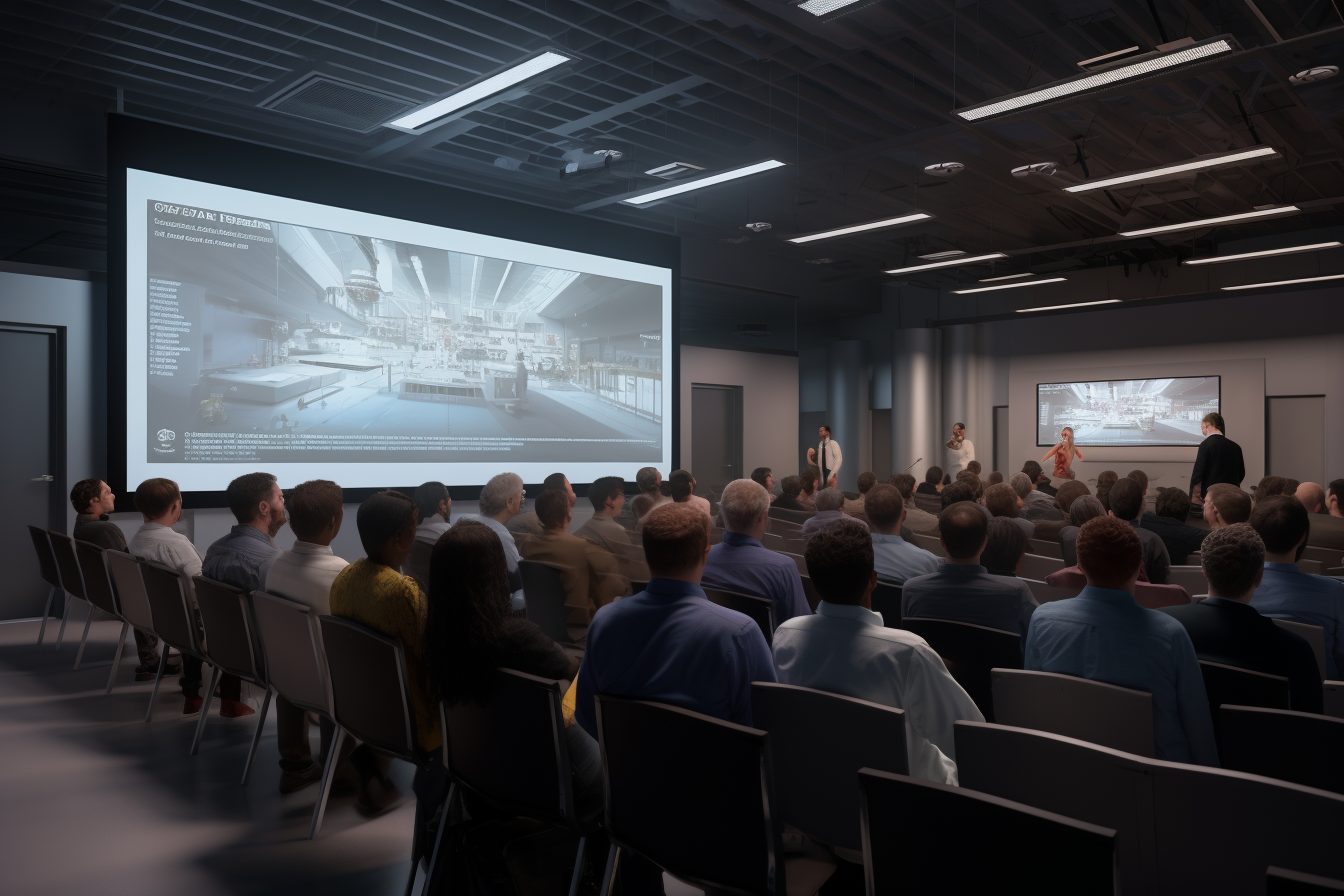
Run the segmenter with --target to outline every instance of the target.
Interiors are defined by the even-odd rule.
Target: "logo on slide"
[[[174,453],[175,449],[169,443],[176,439],[176,432],[165,428],[158,431],[157,436],[160,445],[154,449],[156,453],[165,454]]]

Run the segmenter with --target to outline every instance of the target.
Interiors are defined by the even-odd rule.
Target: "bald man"
[[[1294,496],[1308,511],[1310,523],[1308,538],[1308,545],[1323,547],[1332,550],[1344,552],[1344,517],[1334,515],[1339,505],[1337,491],[1338,481],[1331,483],[1331,492],[1329,497],[1322,485],[1312,482],[1303,482],[1297,487]]]

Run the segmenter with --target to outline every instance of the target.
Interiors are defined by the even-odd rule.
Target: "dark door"
[[[1020,468],[1010,460],[1008,421],[1008,406],[994,406],[993,411],[993,445],[992,470],[996,470],[1004,473],[1006,479],[1011,476],[1010,470],[1015,471]]]
[[[742,477],[742,387],[701,384],[693,384],[692,403],[692,472],[702,490],[709,489],[718,494],[728,482]]]
[[[55,427],[54,405],[57,398],[57,338],[54,332],[0,328],[0,381],[8,384],[0,401],[0,419],[7,421],[7,431],[0,443],[0,470],[4,483],[5,514],[0,514],[0,568],[5,569],[6,585],[0,592],[0,618],[10,619],[40,616],[49,587],[40,579],[27,524],[65,531],[62,503],[63,468],[58,465],[60,433]]]

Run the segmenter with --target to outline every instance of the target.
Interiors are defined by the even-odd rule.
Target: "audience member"
[[[849,498],[846,494],[842,508],[844,512],[853,515],[865,513],[865,499],[867,494],[877,482],[877,476],[868,470],[859,475],[857,480],[858,498]]]
[[[1092,495],[1085,482],[1073,478],[1065,482],[1057,489],[1054,499],[1055,506],[1063,517],[1059,519],[1043,519],[1035,521],[1033,537],[1038,539],[1055,542],[1059,542],[1061,529],[1072,524],[1069,515],[1073,502],[1079,497]]]
[[[1340,507],[1340,499],[1344,492],[1344,480],[1336,480],[1330,483],[1328,492],[1316,483],[1302,483],[1295,494],[1309,511],[1310,526],[1308,544],[1344,553],[1344,515]]]
[[[1107,470],[1099,474],[1097,478],[1096,489],[1096,497],[1107,511],[1109,511],[1109,494],[1112,487],[1118,479],[1118,475],[1113,471]]]
[[[957,474],[956,483],[962,484],[969,488],[974,496],[974,500],[979,501],[983,496],[984,488],[984,484],[975,473],[969,470],[963,470]]]
[[[909,542],[900,536],[901,527],[908,522],[909,514],[913,508],[905,503],[905,498],[899,489],[890,485],[877,485],[870,490],[867,503],[872,546],[878,579],[886,583],[900,585],[910,578],[935,572],[941,562],[936,555]],[[936,525],[937,517],[925,514],[934,519]]]
[[[594,481],[588,490],[588,497],[594,508],[593,515],[574,533],[579,537],[588,539],[611,553],[621,555],[631,544],[627,529],[615,520],[625,505],[625,482],[619,477],[601,477]]]
[[[1059,520],[1063,515],[1056,505],[1055,492],[1048,494],[1040,489],[1039,482],[1028,473],[1016,473],[1009,481],[1022,503],[1021,517],[1033,523],[1040,520]]]
[[[1080,528],[1088,521],[1097,517],[1106,516],[1107,512],[1096,497],[1085,495],[1075,499],[1070,508],[1070,525],[1060,529],[1059,536],[1062,555],[1066,567],[1077,566],[1076,541]]]
[[[1149,483],[1149,478],[1144,471],[1136,469],[1129,472],[1125,477],[1139,484],[1143,496],[1146,497]]]
[[[451,498],[445,485],[440,482],[433,481],[424,483],[416,489],[412,497],[417,506],[420,522],[417,528],[417,540],[430,545],[436,544],[440,536],[450,528]]]
[[[800,495],[803,485],[801,476],[787,476],[781,482],[781,496],[774,503],[774,507],[784,510],[803,512],[810,512],[816,508],[805,507],[800,500]]]
[[[532,511],[522,511],[513,516],[506,525],[510,532],[515,535],[515,540],[521,536],[541,536],[545,528],[534,507]],[[549,475],[543,481],[543,492],[553,490],[562,492],[566,497],[568,506],[571,510],[577,498],[567,477],[562,473],[557,472]]]
[[[960,481],[944,486],[940,496],[943,511],[955,503],[968,502],[976,505],[977,497],[974,487],[967,482]],[[987,520],[992,516],[989,510],[982,505],[977,504],[981,509]]]
[[[1034,614],[1026,638],[1024,668],[1091,679],[1151,694],[1156,759],[1218,766],[1212,719],[1194,646],[1182,625],[1166,614],[1139,606],[1133,596],[1143,556],[1137,531],[1118,519],[1103,517],[1086,521],[1077,538],[1078,562],[1088,584],[1076,598],[1047,603]]]
[[[775,482],[771,468],[765,467],[758,467],[752,471],[750,478],[765,488],[770,497],[771,502],[775,501],[777,497],[773,492]]]
[[[988,486],[992,486],[996,484],[1003,483],[1005,480],[1003,473],[999,471],[992,471],[989,476],[987,482]]]
[[[1325,489],[1319,484],[1312,482],[1301,482],[1293,494],[1307,510],[1309,514],[1315,515],[1328,513],[1325,506],[1326,498]]]
[[[1344,479],[1337,479],[1330,482],[1325,503],[1326,511],[1332,518],[1344,518]]]
[[[1208,581],[1209,597],[1197,603],[1161,608],[1184,626],[1200,659],[1289,678],[1292,710],[1321,714],[1323,701],[1321,671],[1311,646],[1301,636],[1281,628],[1249,604],[1264,575],[1265,546],[1252,527],[1244,523],[1222,528],[1207,535],[1202,552],[1202,568]]]
[[[804,510],[816,512],[815,498],[818,488],[820,473],[816,467],[809,467],[801,472],[801,490],[796,499]]]
[[[834,520],[845,518],[867,530],[868,525],[843,513],[844,496],[840,489],[832,486],[818,491],[815,499],[816,513],[802,524],[801,535],[805,540]]]
[[[1224,435],[1224,420],[1218,412],[1211,412],[1201,419],[1201,432],[1205,437],[1199,446],[1195,463],[1189,481],[1192,501],[1200,501],[1209,491],[1211,486],[1218,483],[1226,483],[1239,490],[1245,475],[1243,455],[1240,446]]]
[[[997,516],[988,523],[986,546],[983,551],[980,562],[991,575],[1016,577],[1022,561],[1027,553],[1028,536],[1021,528],[1015,525],[1019,520],[1001,516]]]
[[[937,466],[931,466],[927,470],[923,481],[917,486],[916,493],[921,494],[935,495],[940,493],[940,487],[943,475],[943,470]]]
[[[536,511],[544,527],[542,535],[522,539],[518,546],[523,559],[542,562],[558,568],[561,581],[566,593],[566,605],[571,608],[570,621],[577,624],[587,624],[594,610],[628,591],[629,581],[620,574],[615,557],[592,542],[567,532],[571,519],[570,506],[564,493],[557,490],[547,490],[535,502]]]
[[[1200,546],[1209,531],[1190,526],[1184,521],[1188,520],[1191,503],[1187,494],[1179,488],[1172,487],[1160,490],[1156,500],[1155,511],[1145,511],[1140,519],[1142,527],[1157,534],[1165,544],[1172,564],[1185,566],[1190,554],[1200,550]]]
[[[942,490],[952,483],[952,475],[945,473],[942,478],[938,486],[938,490],[940,494]]]
[[[1053,499],[1057,495],[1058,489],[1052,485],[1049,474],[1042,472],[1035,480],[1035,489]]]
[[[983,717],[972,700],[948,672],[943,662],[922,638],[905,630],[884,627],[883,617],[871,610],[871,596],[880,575],[874,569],[876,538],[871,543],[858,527],[835,523],[818,534],[807,544],[806,557],[813,581],[822,598],[815,616],[795,618],[781,625],[774,634],[773,651],[779,682],[826,691],[904,709],[907,754],[911,776],[952,784],[958,784],[953,729],[955,720],[983,721]],[[883,485],[869,491],[874,513],[879,502],[898,505],[901,499],[894,487]]]
[[[1024,534],[1024,538],[1031,538],[1034,533],[1034,525],[1029,521],[1019,516],[1022,500],[1014,489],[1019,482],[1027,484],[1029,492],[1029,484],[1024,474],[1018,473],[1012,477],[1012,483],[999,483],[984,490],[983,505],[988,508],[993,517],[1007,519],[1009,524],[1019,528]]]
[[[640,493],[632,502],[632,510],[637,520],[642,520],[653,507],[670,502],[670,498],[661,493],[662,478],[660,471],[653,467],[645,467],[636,472],[636,485]]]
[[[934,536],[939,534],[937,516],[917,506],[912,498],[915,492],[915,477],[908,473],[900,473],[892,477],[889,483],[897,489],[903,500],[905,519],[905,524],[913,533]],[[869,516],[870,528],[872,521],[871,515]]]
[[[1258,502],[1251,514],[1250,524],[1263,541],[1266,553],[1263,579],[1251,599],[1251,606],[1264,615],[1323,627],[1326,652],[1327,680],[1339,680],[1339,672],[1344,669],[1344,582],[1332,578],[1304,573],[1295,564],[1301,558],[1309,530],[1308,514],[1300,502],[1289,496],[1270,496]]]
[[[1252,502],[1259,502],[1262,498],[1286,495],[1294,495],[1299,482],[1284,477],[1273,475],[1263,476],[1260,481],[1252,490]]]
[[[330,615],[330,591],[335,579],[349,564],[332,552],[331,543],[340,530],[343,519],[343,494],[337,483],[325,480],[310,480],[291,489],[286,504],[290,527],[297,540],[290,550],[281,552],[263,568],[263,587],[266,592],[309,606],[313,615]],[[322,774],[321,762],[315,763],[310,748],[308,714],[277,693],[275,701],[276,734],[282,772],[279,787],[281,793],[293,792],[319,780]],[[334,722],[324,717],[319,721],[320,741],[319,757],[325,758],[334,733]]]
[[[1253,504],[1249,495],[1238,487],[1224,483],[1216,483],[1209,487],[1205,496],[1202,511],[1202,516],[1212,530],[1239,523],[1247,522],[1250,518]]]
[[[1024,634],[1037,605],[1027,584],[1019,579],[989,574],[980,561],[987,542],[988,521],[978,506],[968,502],[960,502],[944,510],[939,518],[942,543],[946,552],[945,561],[932,573],[908,579],[903,585],[901,614],[905,617],[926,617],[964,622]]]
[[[1131,478],[1119,479],[1112,488],[1110,495],[1112,516],[1125,522],[1135,530],[1142,544],[1143,568],[1149,582],[1156,584],[1167,584],[1171,562],[1166,546],[1158,534],[1148,529],[1140,528],[1140,519],[1143,509],[1143,492],[1138,482]]]
[[[979,460],[969,460],[966,465],[965,470],[975,475],[978,479],[981,475],[983,467]]]
[[[701,580],[702,586],[770,599],[773,603],[776,624],[796,615],[806,615],[811,613],[795,562],[782,554],[764,547],[761,540],[768,527],[770,502],[763,487],[749,479],[739,479],[728,484],[724,489],[720,507],[725,526],[722,542],[711,547]]]
[[[1053,500],[1058,490],[1050,485],[1050,478],[1048,474],[1044,473],[1040,463],[1029,459],[1023,465],[1021,472],[1026,475],[1039,496],[1035,497],[1028,496],[1027,501],[1041,503],[1040,495],[1045,497],[1044,505],[1053,508]],[[1054,515],[1046,518],[1055,519]]]
[[[709,501],[705,498],[694,494],[694,490],[698,484],[690,472],[683,470],[676,470],[671,473],[669,479],[671,486],[671,496],[673,502],[686,504],[699,510],[705,514],[707,518],[713,519],[712,508]]]
[[[482,489],[478,503],[479,515],[473,518],[491,529],[499,538],[504,556],[506,573],[512,595],[512,605],[515,610],[523,610],[525,606],[520,570],[518,564],[521,558],[514,535],[507,527],[508,522],[520,512],[526,495],[522,478],[515,473],[500,473],[491,478]]]

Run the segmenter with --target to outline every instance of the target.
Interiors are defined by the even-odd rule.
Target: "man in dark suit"
[[[781,482],[782,495],[773,502],[772,509],[795,511],[802,513],[813,512],[803,505],[799,500],[803,484],[800,476],[787,476]]]
[[[1244,522],[1210,532],[1202,544],[1203,569],[1209,584],[1209,597],[1197,603],[1161,608],[1185,627],[1199,658],[1289,678],[1291,710],[1320,714],[1323,700],[1320,668],[1310,645],[1300,635],[1284,630],[1248,603],[1264,575],[1265,545],[1253,528]]]
[[[1190,495],[1192,500],[1199,501],[1212,484],[1225,483],[1238,487],[1246,476],[1242,450],[1238,444],[1230,440],[1223,434],[1224,420],[1218,412],[1206,414],[1201,423],[1201,431],[1205,438],[1200,444],[1190,480]]]
[[[1156,513],[1150,510],[1143,513],[1140,523],[1142,528],[1156,533],[1166,546],[1173,565],[1185,565],[1191,553],[1199,551],[1201,543],[1208,534],[1210,530],[1197,528],[1186,524],[1191,503],[1188,495],[1181,489],[1172,487],[1160,490],[1156,503]]]

